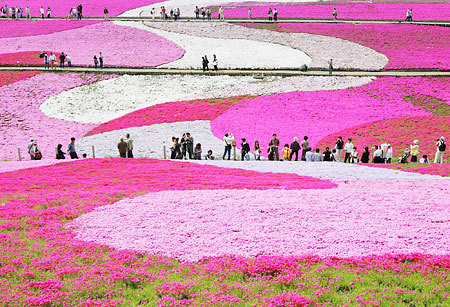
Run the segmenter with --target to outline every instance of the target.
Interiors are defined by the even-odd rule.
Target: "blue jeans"
[[[228,152],[228,160],[230,160],[231,150],[231,145],[228,145],[226,146],[225,147],[224,153],[222,158],[223,158],[224,161],[225,159],[225,157]]]

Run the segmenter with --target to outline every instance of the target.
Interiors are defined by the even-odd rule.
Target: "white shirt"
[[[313,161],[318,162],[322,161],[322,156],[321,154],[316,152],[316,153],[313,154]]]
[[[344,148],[347,153],[351,153],[353,151],[353,147],[354,147],[352,143],[351,142],[347,142],[344,147]]]
[[[306,161],[311,162],[313,162],[313,158],[314,154],[310,151],[308,151],[307,153],[306,151],[305,157]]]
[[[44,10],[41,6],[40,11],[41,12],[39,13],[44,14]]]
[[[233,135],[232,137],[228,137],[226,136],[223,138],[225,146],[231,145],[233,140],[234,140],[234,139]]]
[[[394,149],[390,148],[387,150],[386,157],[387,159],[391,159],[393,156],[393,150]]]
[[[387,143],[383,143],[380,145],[380,149],[382,152],[382,156],[385,157],[386,157],[386,156],[388,145]]]
[[[381,157],[382,155],[382,150],[381,149],[377,149],[374,153],[373,156],[376,157]]]

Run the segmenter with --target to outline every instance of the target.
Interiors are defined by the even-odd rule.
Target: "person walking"
[[[44,9],[41,5],[40,9],[40,13],[43,20],[45,18],[44,15],[45,11],[44,13]]]
[[[93,58],[95,67],[97,70],[98,64],[98,60],[96,55],[95,54]]]
[[[337,18],[338,13],[336,8],[334,8],[333,11],[332,16],[333,14],[333,19],[336,20]]]
[[[214,53],[213,58],[213,62],[212,62],[214,70],[215,71],[217,72],[218,70],[218,61],[216,56]]]
[[[232,133],[226,133],[223,139],[225,147],[224,152],[222,158],[224,161],[225,159],[225,157],[228,153],[228,160],[230,160],[232,143],[234,141],[234,137]]]
[[[342,154],[344,146],[344,144],[343,140],[341,136],[339,136],[335,144],[335,147],[337,151],[337,161],[340,162],[341,162],[342,158]]]
[[[26,17],[27,19],[31,19],[30,12],[30,10],[28,6],[27,5],[25,10],[26,12]]]
[[[350,137],[344,147],[345,152],[345,156],[344,163],[351,162],[351,155],[353,151],[354,146]]]
[[[245,138],[242,138],[241,141],[242,141],[241,146],[241,161],[244,161],[244,159],[248,160],[250,159],[249,155],[250,149],[250,145],[247,143]]]
[[[50,62],[48,54],[45,52],[43,57],[44,61],[44,67],[45,69],[49,69],[50,67],[49,62]]]
[[[206,54],[203,58],[202,56],[202,63],[203,71],[209,71],[209,59],[208,61]]]
[[[100,66],[100,68],[103,68],[104,59],[102,53],[103,52],[99,52],[99,56],[98,58]]]
[[[127,154],[127,144],[122,137],[121,139],[120,137],[120,142],[119,142],[117,147],[118,147],[120,157],[122,158],[126,158]]]
[[[104,19],[107,20],[108,20],[109,17],[108,16],[109,12],[106,6],[104,9]]]
[[[252,18],[252,12],[250,7],[248,10],[248,20],[249,22]]]
[[[79,6],[78,5],[77,10],[78,20],[81,20],[82,18],[82,6],[80,3]]]
[[[301,144],[302,150],[302,155],[301,159],[302,161],[306,161],[305,157],[308,147],[309,149],[309,144],[308,137],[306,136],[304,136],[304,139]]]
[[[69,143],[67,152],[68,152],[72,160],[73,159],[78,159],[78,156],[76,152],[75,145],[75,139],[73,136],[71,139],[71,142]]]
[[[272,19],[273,13],[271,8],[269,8],[268,13],[268,18],[269,22],[273,20]]]
[[[275,158],[278,162],[279,158],[279,152],[278,150],[280,142],[276,134],[273,134],[273,136],[271,140],[270,141],[269,145],[271,145],[275,155]]]
[[[444,136],[440,136],[442,137],[440,139],[436,139],[436,143],[437,149],[435,156],[434,163],[443,163],[444,154],[446,150],[446,144]]]
[[[127,158],[133,158],[133,150],[134,146],[133,141],[130,136],[131,135],[127,133],[126,135],[127,151]]]
[[[300,148],[300,144],[298,142],[298,138],[296,137],[294,137],[293,141],[290,145],[291,153],[289,159],[290,160],[292,160],[295,153],[295,161],[298,161],[298,155]]]
[[[329,74],[331,75],[333,71],[333,59],[330,59],[328,62],[328,66]]]
[[[62,52],[59,57],[60,61],[60,68],[64,68],[65,61],[66,57],[64,53],[65,52]]]
[[[274,21],[277,22],[278,18],[278,12],[276,8],[274,8],[273,13]]]
[[[51,11],[50,7],[47,7],[47,18],[51,18]]]
[[[410,22],[412,22],[412,9],[408,9],[406,13],[406,17],[405,21]]]

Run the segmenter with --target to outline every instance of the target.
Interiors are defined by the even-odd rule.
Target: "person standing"
[[[126,136],[127,152],[127,158],[133,158],[133,141],[130,136],[131,135],[127,133]]]
[[[62,52],[59,57],[60,61],[60,68],[64,68],[65,61],[66,57],[64,54],[64,52]]]
[[[225,160],[225,157],[228,153],[228,160],[230,160],[232,143],[234,141],[234,137],[232,133],[226,133],[223,139],[225,147],[224,152],[222,159]]]
[[[436,139],[436,143],[437,149],[435,156],[434,163],[443,163],[443,159],[446,148],[446,143],[444,137],[442,135],[440,139]]]
[[[51,16],[51,11],[50,7],[47,7],[47,18],[50,18]]]
[[[71,59],[70,55],[66,54],[66,59],[68,67],[71,67],[72,66]]]
[[[406,13],[406,17],[405,21],[412,22],[412,9],[408,9]]]
[[[389,143],[388,146],[386,156],[386,163],[389,163],[387,164],[391,163],[391,162],[393,155],[393,149]]]
[[[294,137],[293,141],[290,145],[291,153],[289,159],[290,160],[292,160],[295,153],[295,161],[298,161],[298,155],[300,148],[300,144],[298,142],[298,138],[296,137]]]
[[[217,72],[218,70],[218,61],[216,56],[214,53],[213,58],[213,62],[212,62],[214,70],[215,71]]]
[[[94,62],[94,65],[97,70],[98,64],[98,60],[96,55],[95,54],[93,58]]]
[[[82,18],[82,6],[80,3],[79,6],[78,5],[77,10],[78,20],[81,20]]]
[[[43,20],[44,18],[44,10],[42,6],[40,8],[40,13],[42,17]]]
[[[98,56],[100,67],[101,68],[103,68],[103,57],[102,52],[99,52],[99,58]]]
[[[200,11],[198,7],[199,6],[196,6],[194,12],[197,20],[198,18],[199,20],[199,15]]]
[[[245,159],[249,160],[249,156],[248,154],[250,151],[250,145],[247,143],[245,138],[242,138],[241,141],[242,141],[241,146],[241,161],[245,161],[243,160]]]
[[[68,152],[72,160],[73,159],[78,159],[78,156],[76,152],[75,145],[75,139],[73,136],[71,139],[71,142],[69,143],[67,152]]]
[[[49,62],[50,62],[48,54],[45,51],[44,55],[43,60],[44,58],[44,67],[45,69],[49,69],[50,65],[49,67]]]
[[[50,53],[50,59],[49,57],[50,62],[50,65],[52,70],[55,69],[56,69],[56,55],[52,53]]]
[[[224,19],[224,8],[221,6],[219,9],[219,20],[223,21]]]
[[[333,71],[333,59],[330,59],[328,62],[328,66],[329,74],[331,75]]]
[[[410,145],[411,155],[411,162],[418,162],[419,150],[419,144],[418,146],[419,141],[418,140],[414,140],[413,145]]]
[[[273,134],[273,136],[271,140],[270,141],[269,145],[272,145],[272,151],[273,149],[275,156],[275,158],[278,162],[279,158],[279,152],[278,150],[280,142],[276,134]]]
[[[332,16],[333,14],[333,19],[336,20],[337,18],[338,13],[336,8],[334,8],[333,11]]]
[[[207,16],[207,20],[210,21],[211,21],[211,18],[212,12],[210,8],[209,7],[206,11]]]
[[[104,19],[107,20],[108,20],[108,16],[109,12],[107,8],[105,6],[104,11]]]
[[[248,20],[250,21],[252,18],[252,12],[250,7],[248,10]]]
[[[255,141],[253,152],[255,157],[255,160],[260,161],[261,147],[260,149],[259,141]]]
[[[337,161],[340,162],[341,162],[342,158],[342,154],[344,146],[344,144],[343,140],[341,136],[339,136],[335,144],[335,147],[337,151]]]
[[[353,146],[354,148],[351,137],[350,139],[349,137],[347,144],[346,142],[344,149],[345,151],[345,156],[344,163],[351,162],[351,155],[353,151]]]
[[[27,5],[25,10],[26,12],[26,17],[27,19],[31,19],[30,14],[30,10],[28,6]]]
[[[127,152],[127,143],[123,140],[125,139],[121,138],[119,143],[118,144],[118,148],[120,157],[122,158],[126,158]]]
[[[206,12],[205,8],[203,6],[201,9],[202,18],[203,22],[205,20]]]
[[[269,8],[268,13],[268,18],[269,22],[273,20],[272,19],[273,13],[271,8]]]
[[[302,161],[306,161],[305,157],[308,147],[309,149],[309,144],[308,137],[306,136],[304,136],[304,139],[301,144],[302,150],[302,155],[301,159]]]
[[[277,22],[278,18],[278,12],[276,8],[274,8],[273,13],[274,21]]]
[[[193,137],[191,137],[190,133],[186,133],[186,148],[189,155],[189,159],[193,159],[194,157],[194,141]]]
[[[361,158],[361,162],[364,163],[369,163],[370,157],[369,147],[365,147],[364,150],[364,151]]]

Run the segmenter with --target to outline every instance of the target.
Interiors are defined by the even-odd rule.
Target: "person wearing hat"
[[[40,160],[42,159],[42,155],[36,141],[34,140],[33,140],[28,152],[29,152],[31,161],[32,160]]]
[[[128,149],[128,145],[127,144],[124,140],[125,139],[121,138],[119,144],[118,142],[118,147],[119,153],[121,158],[126,158]]]
[[[418,140],[414,140],[413,145],[410,145],[411,155],[411,162],[416,162],[418,161],[419,151],[419,144],[418,146],[419,141]]]
[[[437,149],[435,156],[434,163],[443,163],[444,151],[445,153],[446,148],[446,144],[444,136],[440,136],[442,137],[440,139],[436,139],[436,143]]]

